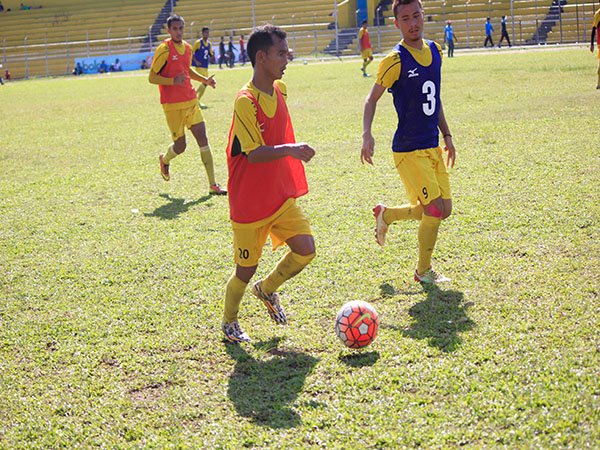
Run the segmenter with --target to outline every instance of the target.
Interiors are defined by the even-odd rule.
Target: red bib
[[[248,162],[248,156],[241,151],[241,145],[233,133],[233,121],[230,130],[227,151],[229,178],[228,183],[228,195],[230,206],[230,219],[238,223],[250,223],[259,221],[273,215],[289,198],[297,198],[309,192],[303,164],[300,160],[288,156],[283,158],[272,161],[252,164]],[[284,98],[279,88],[276,84],[274,88],[277,96],[277,108],[274,118],[267,117],[256,98],[248,91],[239,91],[238,97],[245,96],[253,102],[257,110],[256,118],[261,128],[261,134],[266,145],[272,146],[296,142],[290,117]]]
[[[176,49],[172,39],[167,39],[163,42],[168,45],[169,53],[167,62],[159,74],[164,77],[172,78],[181,73],[185,74],[186,79],[183,85],[159,85],[160,98],[161,104],[170,103],[175,103],[184,102],[196,99],[196,93],[190,81],[189,68],[191,64],[191,46],[184,41],[185,52],[182,56]]]

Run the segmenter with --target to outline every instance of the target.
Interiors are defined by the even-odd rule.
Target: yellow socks
[[[312,260],[316,254],[314,253],[304,256],[289,251],[279,262],[275,268],[262,282],[262,290],[268,294],[275,292],[284,282],[301,272]]]
[[[237,277],[234,272],[228,281],[226,288],[224,315],[224,322],[229,323],[237,320],[240,304],[246,288],[247,284],[238,278]]]
[[[201,158],[203,163],[205,167],[209,182],[210,185],[216,184],[214,170],[214,165],[212,156],[209,145],[200,148]]]
[[[417,273],[422,274],[431,268],[431,263],[432,255],[435,245],[441,220],[440,218],[423,215],[422,217],[420,226],[418,231],[419,253],[419,258],[417,268]]]
[[[412,205],[408,204],[397,207],[386,207],[386,208],[383,214],[383,219],[388,225],[394,222],[402,220],[421,220],[423,213],[423,209],[420,204],[416,205]]]
[[[174,144],[171,144],[168,148],[168,149],[167,153],[163,156],[163,163],[165,164],[169,164],[170,161],[177,156],[178,156],[177,153],[174,152],[173,147],[174,149]]]

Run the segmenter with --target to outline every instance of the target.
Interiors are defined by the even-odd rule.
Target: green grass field
[[[459,155],[452,176],[455,211],[441,226],[435,264],[454,282],[427,292],[411,281],[416,259],[416,223],[392,225],[384,250],[373,241],[371,208],[380,200],[392,206],[406,201],[389,149],[396,120],[389,95],[380,102],[373,130],[377,142],[374,167],[360,165],[362,103],[374,80],[361,78],[358,61],[290,65],[285,78],[298,140],[313,144],[318,155],[306,166],[311,192],[299,202],[313,225],[319,257],[280,291],[290,322],[286,328],[273,325],[259,302],[246,292],[239,321],[255,342],[250,345],[225,345],[220,329],[225,284],[233,269],[227,199],[210,197],[197,146],[188,133],[189,150],[171,164],[172,182],[161,181],[156,157],[170,142],[156,87],[148,84],[145,75],[46,79],[0,85],[0,144],[3,168],[0,180],[0,448],[415,448],[594,448],[600,443],[599,236],[599,92],[594,90],[596,59],[583,49],[465,55],[444,62],[442,97]],[[205,94],[207,124],[220,182],[227,184],[225,148],[236,90],[252,76],[249,67],[215,72],[219,87]],[[333,332],[333,320],[340,305],[355,298],[372,302],[382,317],[378,340],[361,354],[345,350]],[[256,277],[265,275],[284,252],[266,249]]]

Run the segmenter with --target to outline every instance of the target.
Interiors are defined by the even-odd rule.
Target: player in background
[[[363,62],[361,70],[365,78],[369,76],[366,72],[366,68],[373,60],[373,54],[371,45],[369,35],[367,24],[367,20],[363,20],[362,25],[358,33],[358,38],[360,51]]]
[[[600,89],[600,30],[597,29],[600,27],[600,7],[595,13],[592,26],[591,37],[590,50],[593,54],[594,50],[594,43],[595,39],[598,47],[598,53],[597,80],[597,84],[596,89]]]
[[[451,215],[452,205],[448,170],[447,166],[454,166],[456,153],[449,127],[445,118],[440,95],[442,52],[439,44],[423,39],[424,13],[421,0],[393,0],[394,23],[405,38],[380,62],[376,81],[365,101],[363,120],[363,140],[361,152],[361,161],[373,164],[375,143],[371,130],[377,103],[386,90],[391,91],[398,118],[398,125],[392,143],[392,148],[395,165],[407,192],[409,203],[402,206],[389,208],[382,204],[377,204],[373,210],[376,222],[375,234],[377,242],[383,247],[389,225],[399,220],[416,220],[420,222],[418,234],[419,257],[413,279],[422,283],[437,283],[449,280],[432,269],[431,261],[441,221]],[[443,134],[448,163],[444,163],[440,146],[438,129]]]
[[[493,34],[494,28],[491,22],[490,16],[486,18],[485,26],[485,30],[486,38],[484,42],[484,47],[487,47],[488,42],[490,43],[492,48],[494,47],[493,38]]]
[[[292,124],[286,103],[287,87],[281,79],[287,64],[289,51],[285,32],[277,27],[267,24],[255,29],[249,37],[247,50],[253,69],[253,77],[237,94],[227,148],[229,176],[229,193],[230,215],[233,231],[235,271],[227,282],[222,329],[227,340],[235,343],[249,340],[248,335],[242,331],[238,322],[239,307],[247,285],[256,271],[264,244],[270,235],[274,250],[285,243],[290,249],[267,276],[253,285],[252,291],[265,305],[271,318],[278,324],[287,324],[287,319],[276,291],[287,280],[301,272],[315,256],[315,245],[309,222],[296,203],[296,198],[307,194],[308,188],[303,163],[310,161],[316,151],[306,143],[296,143]]]
[[[200,74],[191,66],[192,56],[192,49],[190,44],[183,40],[184,20],[181,16],[174,14],[167,19],[167,26],[168,32],[171,37],[163,41],[158,47],[154,55],[149,75],[149,82],[159,86],[160,98],[173,141],[166,154],[160,154],[159,159],[161,175],[166,182],[170,179],[169,168],[171,160],[185,151],[186,147],[185,127],[191,130],[200,148],[201,158],[205,167],[209,182],[209,194],[225,195],[226,193],[215,180],[213,160],[209,145],[203,116],[198,104],[196,91],[192,87],[191,78],[214,88],[216,83],[212,76],[206,77]]]
[[[444,30],[444,35],[447,46],[447,54],[448,58],[453,57],[454,51],[454,43],[457,39],[454,32],[451,20],[448,20]]]
[[[208,72],[209,62],[211,57],[214,57],[214,53],[211,42],[209,40],[209,35],[210,31],[208,27],[202,27],[202,37],[195,42],[192,48],[192,66],[195,67],[197,72],[206,78],[209,77]],[[199,103],[206,89],[206,84],[201,83],[196,90],[197,94],[197,98]],[[201,102],[199,106],[203,107],[204,106]]]
[[[501,37],[498,44],[498,48],[500,48],[503,40],[506,39],[510,48],[512,46],[509,35],[507,29],[507,19],[505,15],[503,15],[501,19]]]

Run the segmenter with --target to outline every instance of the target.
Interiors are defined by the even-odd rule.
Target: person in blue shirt
[[[449,57],[453,57],[454,51],[454,42],[458,40],[457,39],[454,33],[451,20],[448,20],[445,29],[445,41],[447,45],[447,56]]]
[[[484,47],[487,47],[488,41],[491,45],[491,47],[494,47],[493,39],[492,38],[492,34],[494,30],[494,28],[489,17],[486,18],[485,28],[486,38],[484,43]]]

